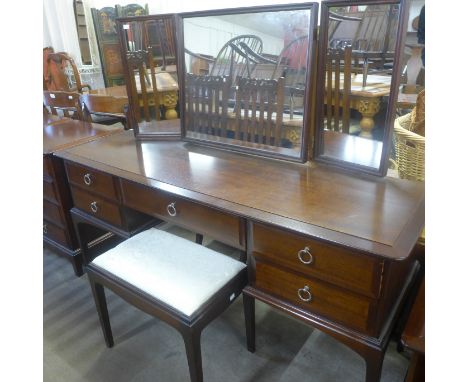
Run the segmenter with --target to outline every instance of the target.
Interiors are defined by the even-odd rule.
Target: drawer
[[[118,198],[112,175],[107,174],[75,164],[66,162],[66,168],[69,182],[78,186],[82,187],[91,192],[97,193],[110,199],[118,201]]]
[[[58,202],[54,186],[54,182],[50,180],[43,180],[43,197],[50,201],[53,201]]]
[[[315,313],[326,318],[364,332],[368,332],[368,320],[372,308],[370,299],[356,295],[340,288],[312,279],[299,276],[294,273],[285,271],[259,261],[256,264],[256,274],[255,287],[265,292],[273,295],[295,306],[312,313]],[[309,301],[303,301],[299,296],[299,292],[302,298]]]
[[[118,205],[108,201],[95,194],[89,193],[76,187],[71,187],[74,204],[76,207],[99,219],[104,220],[118,227],[122,227],[122,221],[119,207]]]
[[[52,163],[51,159],[45,156],[43,156],[43,175],[53,178],[53,172]]]
[[[43,215],[47,220],[55,223],[58,225],[63,226],[63,221],[59,206],[44,199],[43,202]]]
[[[66,232],[65,230],[46,220],[44,220],[43,223],[43,235],[49,239],[57,243],[63,245],[61,246],[69,247],[69,244],[67,238]]]
[[[195,203],[159,190],[152,189],[126,180],[122,180],[122,194],[125,206],[179,225],[198,233],[207,235],[219,241],[237,248],[245,249],[244,229],[241,218],[224,213],[218,210]]]
[[[253,253],[255,257],[267,259],[277,265],[283,266],[304,274],[304,276],[311,276],[344,287],[371,297],[377,297],[379,293],[383,262],[379,259],[315,240],[307,237],[287,232],[263,225],[253,223]]]

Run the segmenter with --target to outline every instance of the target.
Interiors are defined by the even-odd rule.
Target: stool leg
[[[255,352],[255,299],[252,297],[243,293],[243,301],[245,322],[246,330],[247,344],[247,348],[251,353]]]
[[[95,302],[96,307],[101,325],[104,337],[107,347],[113,347],[114,343],[111,329],[106,300],[104,289],[102,285],[95,282],[92,277],[88,277]]]
[[[202,382],[203,380],[202,360],[201,355],[201,347],[200,342],[201,332],[197,330],[191,331],[189,330],[183,333],[182,333],[185,344],[191,382]]]

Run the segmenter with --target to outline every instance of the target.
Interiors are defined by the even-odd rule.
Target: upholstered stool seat
[[[241,292],[247,281],[246,264],[185,239],[155,228],[151,228],[132,237],[93,260],[87,267],[88,277],[91,285],[107,346],[113,347],[113,340],[107,310],[103,286],[107,287],[132,304],[146,312],[162,319],[180,331],[185,341],[191,381],[202,381],[200,342],[201,331],[210,321],[218,316]]]

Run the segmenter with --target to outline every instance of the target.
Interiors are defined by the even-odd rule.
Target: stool
[[[179,331],[185,343],[191,382],[201,382],[203,378],[200,342],[201,332],[205,326],[219,315],[234,301],[247,283],[247,269],[245,264],[200,245],[155,228],[151,228],[132,237],[93,260],[86,268],[107,347],[113,347],[113,340],[103,285],[107,287],[126,301],[145,312],[161,319]]]

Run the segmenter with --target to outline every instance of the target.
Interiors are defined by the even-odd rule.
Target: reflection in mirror
[[[185,82],[183,119],[185,139],[199,141],[209,144],[223,145],[235,150],[246,151],[259,151],[264,155],[286,157],[296,160],[303,160],[305,133],[304,124],[308,117],[308,81],[311,51],[310,29],[315,20],[316,8],[308,4],[301,7],[275,7],[207,12],[202,16],[198,13],[183,16]]]
[[[403,2],[371,4],[352,2],[344,6],[335,6],[333,1],[324,3],[320,44],[321,60],[319,71],[319,86],[323,89],[317,105],[319,132],[316,145],[316,159],[329,159],[339,162],[343,165],[347,162],[367,172],[383,174],[386,170],[385,158],[388,150],[389,128],[394,115],[393,95],[398,80],[399,68],[400,33]]]
[[[180,137],[180,122],[178,112],[178,105],[179,91],[175,44],[174,20],[172,16],[163,16],[159,15],[124,19],[119,20],[121,44],[124,50],[126,65],[126,84],[132,108],[135,136],[142,139]]]

